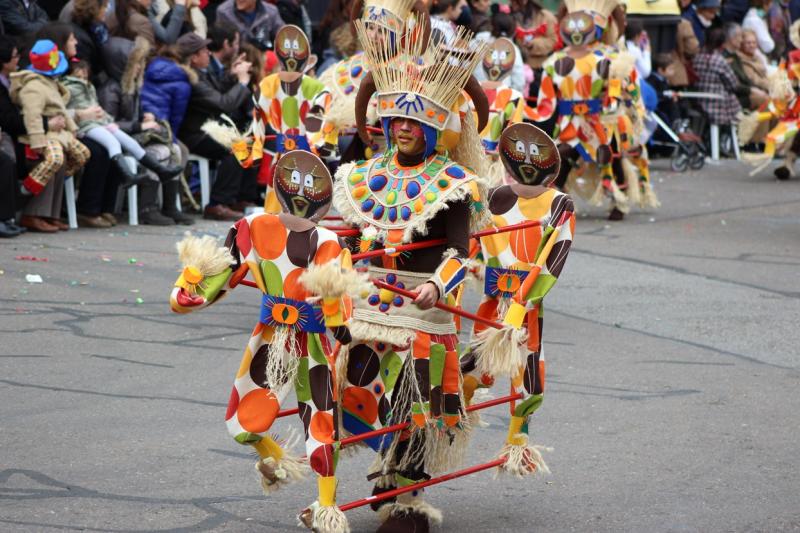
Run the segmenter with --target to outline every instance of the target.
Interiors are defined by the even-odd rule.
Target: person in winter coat
[[[5,32],[9,35],[21,37],[32,34],[48,24],[49,18],[47,14],[38,4],[36,0],[0,0],[0,18]]]
[[[196,73],[182,64],[180,57],[175,50],[163,49],[161,55],[156,57],[148,64],[144,74],[144,80],[141,93],[141,110],[145,117],[149,114],[153,119],[169,121],[174,137],[181,128],[184,120],[188,104],[198,77]]]
[[[728,125],[736,122],[741,107],[737,98],[738,82],[734,73],[721,53],[725,42],[725,31],[721,28],[714,28],[709,32],[703,51],[694,57],[693,64],[699,78],[696,87],[698,91],[719,94],[725,97],[719,100],[700,100],[701,107],[707,115],[711,124]]]
[[[262,50],[273,49],[273,41],[277,32],[284,24],[277,7],[263,0],[227,0],[217,8],[217,20],[230,23],[237,27],[244,42],[249,42]]]
[[[147,177],[133,173],[124,160],[123,150],[128,154],[132,156],[143,166],[156,174],[162,182],[171,180],[183,171],[181,166],[165,166],[147,154],[142,146],[134,139],[126,133],[113,121],[113,117],[104,111],[104,115],[98,118],[89,118],[78,122],[78,135],[87,137],[102,145],[108,153],[112,161],[124,176],[123,185],[127,187],[141,183]],[[89,66],[84,60],[72,64],[71,74],[63,79],[62,83],[70,93],[68,108],[77,110],[86,109],[99,105],[95,89],[89,80]]]
[[[21,190],[23,194],[34,195],[39,194],[54,176],[63,167],[67,175],[72,175],[84,165],[90,156],[90,151],[74,136],[78,128],[66,107],[70,94],[53,78],[64,73],[67,68],[67,59],[51,40],[36,41],[29,55],[31,64],[27,70],[11,74],[11,96],[14,103],[21,107],[25,123],[26,134],[20,137],[20,141],[39,157],[44,159],[34,167],[23,181]],[[63,116],[66,128],[57,132],[51,130],[46,132],[43,126],[43,118]]]
[[[123,37],[133,40],[138,36],[142,36],[154,46],[159,42],[167,44],[174,44],[179,36],[185,16],[187,0],[175,0],[175,5],[171,19],[166,27],[156,20],[151,0],[115,0],[114,14],[109,18],[109,25],[112,35]]]
[[[681,18],[676,29],[676,34],[675,47],[671,54],[673,58],[667,80],[670,86],[678,88],[685,88],[694,82],[694,72],[692,68],[692,58],[700,51],[700,45],[693,28],[692,22],[686,18]],[[692,9],[691,4],[691,0],[681,0],[681,8],[685,10]]]

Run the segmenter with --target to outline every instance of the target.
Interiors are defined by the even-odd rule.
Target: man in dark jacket
[[[182,35],[177,43],[178,51],[198,76],[198,81],[193,87],[186,114],[178,135],[179,139],[189,148],[190,152],[212,160],[220,161],[215,182],[212,187],[210,201],[204,212],[204,217],[216,220],[235,220],[244,216],[240,209],[256,200],[254,195],[256,178],[255,169],[243,169],[227,147],[222,146],[201,130],[203,124],[209,120],[219,118],[222,114],[233,115],[252,96],[249,88],[251,63],[241,60],[234,61],[230,69],[232,77],[221,79],[209,73],[210,53],[208,49],[209,42],[193,33]]]
[[[683,12],[682,17],[690,21],[697,39],[701,48],[705,45],[706,30],[711,27],[720,10],[720,0],[697,0]]]
[[[9,36],[0,36],[0,132],[0,136],[8,138],[0,141],[0,237],[5,238],[16,236],[24,232],[24,228],[17,225],[14,219],[16,208],[16,200],[18,188],[16,161],[24,162],[24,151],[16,140],[18,136],[26,133],[24,122],[19,110],[12,102],[9,95],[9,73],[16,71],[19,58],[18,48]]]
[[[278,31],[284,24],[276,6],[261,0],[227,0],[217,9],[217,21],[230,23],[236,26],[240,33],[244,42],[248,42],[263,50],[272,49],[274,38]]]
[[[32,34],[36,32],[48,23],[49,19],[46,12],[38,5],[36,0],[0,0],[0,15],[6,34],[18,37],[22,37],[28,34]]]

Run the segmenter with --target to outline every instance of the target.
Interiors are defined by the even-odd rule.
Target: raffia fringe
[[[255,464],[255,469],[259,476],[263,493],[268,496],[283,486],[294,482],[303,480],[310,471],[310,467],[304,459],[285,452],[282,458],[278,461],[271,457],[261,459]],[[267,478],[260,472],[259,467],[260,461],[273,468],[278,481],[273,481]]]
[[[273,336],[269,344],[265,370],[266,370],[266,382],[270,388],[277,389],[288,383],[293,383],[296,376],[300,358],[302,354],[301,347],[296,335],[286,326],[276,326]]]
[[[626,194],[622,192],[614,179],[610,181],[611,185],[611,189],[612,197],[614,201],[616,208],[625,213],[629,212],[630,206]]]
[[[348,269],[342,269],[337,260],[332,260],[322,265],[311,264],[299,278],[299,282],[305,286],[308,291],[316,295],[327,298],[337,298],[346,295],[358,298],[364,293],[370,291],[373,286],[369,281],[367,274]]]
[[[348,324],[352,337],[359,342],[383,342],[399,346],[405,346],[413,340],[416,334],[413,330],[388,326],[362,321],[352,318]]]
[[[222,124],[214,119],[210,119],[203,124],[201,129],[219,144],[229,149],[233,146],[234,143],[245,141],[247,140],[245,136],[241,134],[232,122],[228,125]],[[226,118],[223,114],[223,118]]]
[[[645,208],[657,208],[661,205],[652,187],[652,183],[646,182],[642,184],[643,192],[641,200],[640,205]]]
[[[768,154],[764,153],[758,154],[744,152],[742,155],[744,161],[754,166],[753,170],[749,174],[750,176],[754,176],[766,168],[771,162],[773,158],[773,154]]]
[[[598,180],[596,187],[590,198],[588,199],[588,203],[592,205],[599,206],[603,205],[605,197],[605,189],[601,180]]]
[[[506,461],[499,467],[495,473],[495,477],[502,473],[509,474],[519,478],[529,475],[534,475],[538,473],[549,475],[550,471],[544,460],[541,451],[551,452],[552,448],[539,445],[528,445],[526,436],[526,444],[522,445],[518,445],[506,444],[501,450],[498,456],[500,458],[506,458]]]
[[[500,329],[488,328],[478,333],[473,341],[471,348],[476,354],[476,369],[478,373],[491,375],[495,377],[516,375],[520,365],[519,346],[527,340],[527,334],[525,330],[507,326]]]
[[[207,277],[219,274],[229,267],[235,261],[230,252],[225,246],[219,246],[218,242],[214,237],[207,235],[200,237],[193,236],[190,232],[186,232],[184,237],[176,246],[182,266],[186,267],[191,266],[197,269],[203,277]]]
[[[384,505],[378,510],[378,516],[382,522],[386,521],[389,517],[412,513],[413,512],[425,515],[430,523],[437,525],[442,524],[442,512],[423,500],[420,499],[404,503],[394,502]]]
[[[639,171],[631,161],[624,156],[621,160],[624,178],[627,186],[627,194],[628,192],[627,200],[632,204],[639,204],[641,200],[639,182]]]

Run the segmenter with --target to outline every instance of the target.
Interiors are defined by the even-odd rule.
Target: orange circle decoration
[[[516,292],[519,288],[521,284],[520,280],[518,275],[514,274],[504,273],[499,276],[496,283],[498,289],[502,292],[511,293]]]
[[[318,247],[314,257],[314,263],[320,265],[324,264],[338,257],[342,249],[338,242],[334,240],[330,240],[324,242]]]
[[[296,147],[296,143],[294,139],[288,137],[284,139],[284,148],[287,150],[294,150]]]
[[[272,309],[272,318],[277,322],[282,324],[291,325],[295,324],[299,318],[299,313],[296,307],[289,305],[276,303]]]
[[[369,391],[358,387],[352,386],[344,389],[342,403],[343,409],[359,418],[368,424],[373,425],[377,419],[378,413],[378,406],[373,394]]]
[[[250,392],[243,397],[240,402],[237,411],[237,417],[240,424],[244,430],[253,433],[262,433],[268,430],[274,421],[279,409],[279,404],[274,394],[270,390],[260,388]]]
[[[515,257],[521,261],[531,263],[535,262],[537,252],[541,239],[541,232],[540,228],[534,227],[532,228],[527,228],[511,232],[510,245],[511,250]]]
[[[498,319],[497,315],[498,299],[494,298],[491,298],[480,304],[476,313],[480,316],[492,320],[496,320]],[[473,327],[476,334],[490,327],[482,323],[475,322]]]
[[[283,286],[283,291],[284,297],[300,301],[304,301],[309,295],[304,286],[298,280],[301,275],[306,271],[302,268],[296,268],[286,275]]]
[[[334,431],[333,416],[327,412],[319,411],[313,415],[309,427],[309,431],[314,439],[323,444],[329,444],[334,442]]]
[[[250,224],[251,236],[254,245],[258,254],[261,258],[270,260],[278,258],[284,251],[286,246],[287,236],[286,230],[280,222],[278,216],[274,215],[263,216],[255,217]]]

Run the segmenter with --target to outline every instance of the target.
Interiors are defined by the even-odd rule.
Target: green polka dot
[[[297,128],[299,125],[299,109],[296,97],[288,96],[281,102],[282,119],[288,128]]]
[[[318,334],[309,334],[307,346],[308,350],[308,355],[316,362],[320,364],[327,365],[328,363],[323,351],[319,338]]]
[[[269,295],[279,297],[283,295],[283,280],[279,268],[271,261],[263,260],[260,265],[263,278]]]
[[[260,441],[262,437],[256,434],[248,432],[242,432],[235,436],[234,438],[238,443],[243,444],[254,443]]]
[[[389,352],[382,358],[380,366],[380,376],[384,384],[386,393],[393,389],[402,367],[402,359],[394,352]]]
[[[302,357],[299,359],[297,373],[295,381],[295,390],[298,402],[307,402],[311,401],[311,393],[309,377],[309,357]]]

